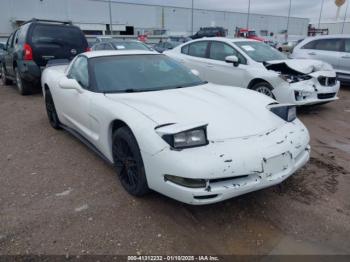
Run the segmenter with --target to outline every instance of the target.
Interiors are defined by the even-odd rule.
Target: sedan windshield
[[[121,42],[112,42],[113,45],[115,49],[120,50],[145,50],[150,51],[151,49],[144,44],[143,43],[128,41],[123,41],[125,42],[119,41]]]
[[[287,59],[286,56],[272,47],[266,44],[261,42],[247,41],[243,41],[241,42],[237,42],[233,43],[235,44],[245,53],[254,60],[258,62],[265,62],[275,60],[283,60]]]
[[[90,59],[90,70],[92,73],[92,78],[96,91],[106,93],[139,92],[153,91],[194,86],[204,84],[205,82],[195,75],[187,68],[175,61],[163,55],[117,55],[119,56],[98,57]]]

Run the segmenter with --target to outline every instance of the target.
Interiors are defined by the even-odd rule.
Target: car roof
[[[82,54],[88,58],[103,57],[108,56],[112,56],[131,55],[162,55],[155,51],[136,50],[103,50],[99,51],[89,51]]]
[[[330,35],[325,35],[313,36],[305,38],[308,40],[311,39],[324,39],[339,38],[350,38],[350,34],[332,34]]]
[[[237,38],[219,37],[202,37],[204,38],[197,39],[186,43],[186,44],[197,41],[209,40],[210,41],[220,41],[232,43],[236,42],[240,42],[244,41],[249,42],[261,42],[253,39],[241,38]]]
[[[114,39],[108,42],[109,43],[128,43],[132,42],[137,43],[142,43],[142,42],[137,40],[131,39],[124,39],[126,40],[120,39]]]

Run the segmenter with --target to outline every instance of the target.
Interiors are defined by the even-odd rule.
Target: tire
[[[265,82],[258,82],[260,83],[254,84],[251,88],[251,90],[253,90],[257,92],[261,93],[274,99],[275,99],[275,97],[272,91],[273,89],[271,85],[269,83]]]
[[[45,103],[47,114],[50,124],[53,128],[57,130],[61,129],[61,124],[58,117],[54,103],[51,93],[49,89],[46,89],[45,92]]]
[[[122,185],[127,192],[132,195],[139,197],[149,193],[150,189],[149,189],[146,176],[142,158],[140,150],[136,140],[131,130],[127,127],[122,127],[113,132],[113,146],[112,144],[114,165],[115,167]]]
[[[1,82],[3,86],[10,85],[12,84],[12,81],[7,78],[6,75],[6,71],[4,65],[2,65],[1,68]]]
[[[32,94],[32,85],[27,81],[22,78],[18,69],[18,67],[15,67],[15,71],[16,83],[17,88],[20,94],[23,95],[23,96]]]

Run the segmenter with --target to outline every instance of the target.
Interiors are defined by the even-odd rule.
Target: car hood
[[[268,61],[264,64],[267,69],[271,69],[273,70],[278,69],[279,65],[281,68],[286,66],[291,69],[297,72],[304,74],[310,74],[314,72],[321,71],[332,71],[333,69],[331,65],[327,63],[318,60],[306,59],[287,59],[283,60],[278,60]]]
[[[275,129],[284,124],[284,121],[266,109],[267,105],[276,101],[259,93],[241,88],[222,86],[211,84],[204,84],[206,85],[186,88],[149,92],[122,94],[106,94],[107,98],[127,105],[138,111],[154,121],[156,126],[171,124],[177,124],[184,127],[193,126],[196,122],[198,125],[208,125],[208,140],[217,140],[242,137],[247,137],[264,133]]]

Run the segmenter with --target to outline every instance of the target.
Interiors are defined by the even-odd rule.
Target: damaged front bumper
[[[310,105],[330,102],[333,101],[338,100],[338,94],[340,86],[340,82],[337,80],[335,84],[326,86],[327,85],[322,85],[314,79],[309,79],[311,80],[290,84],[290,86],[293,92],[294,104],[299,105]]]
[[[255,136],[242,138],[228,139],[221,141],[211,141],[209,145],[204,147],[175,151],[168,148],[154,155],[143,152],[143,156],[149,188],[182,202],[195,205],[200,205],[213,203],[278,184],[287,178],[304,165],[308,161],[310,156],[309,135],[307,130],[298,119],[291,123],[286,123],[283,127]],[[172,182],[165,178],[169,175],[192,179],[206,180],[206,184],[201,188],[191,188]]]
[[[312,74],[312,78],[311,79],[293,83],[289,83],[285,82],[280,84],[279,88],[274,90],[276,92],[275,96],[278,101],[284,103],[292,103],[298,106],[319,104],[326,103],[333,101],[338,100],[338,94],[340,87],[340,82],[336,80],[335,75],[330,76],[326,73],[322,74],[317,72]]]

